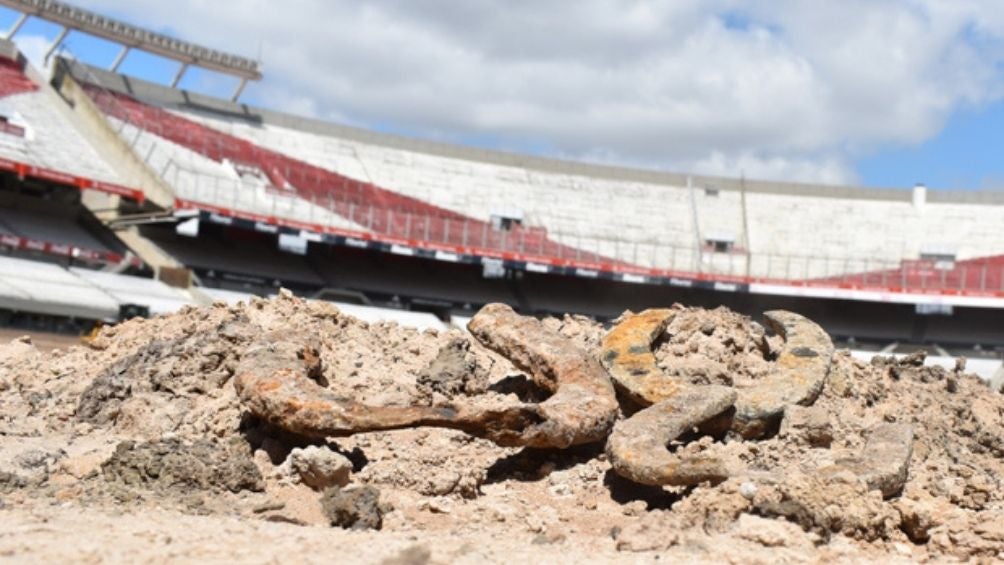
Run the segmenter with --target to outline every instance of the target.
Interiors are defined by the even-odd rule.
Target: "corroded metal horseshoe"
[[[515,445],[564,448],[573,445],[600,441],[606,438],[619,413],[619,408],[613,386],[602,366],[588,353],[563,336],[547,328],[537,319],[516,314],[510,307],[502,304],[489,304],[480,310],[469,322],[468,329],[482,344],[511,360],[517,367],[529,373],[537,386],[552,393],[550,397],[536,406],[542,421],[523,430]]]
[[[500,445],[563,448],[573,445],[603,440],[609,433],[619,411],[612,385],[599,363],[565,337],[547,329],[536,319],[518,315],[505,305],[497,304],[484,307],[470,322],[471,333],[487,346],[512,359],[515,364],[530,373],[538,386],[553,394],[544,402],[497,409],[478,409],[461,405],[433,406],[369,406],[338,396],[309,377],[322,371],[316,350],[299,343],[282,339],[261,341],[246,351],[238,367],[235,385],[239,397],[251,413],[285,430],[312,437],[336,436],[362,432],[423,426],[453,428],[494,441]]]
[[[792,404],[811,405],[821,393],[830,369],[834,347],[828,334],[819,326],[804,316],[786,311],[777,310],[765,312],[764,317],[767,324],[784,339],[784,345],[768,376],[762,383],[738,391],[733,429],[746,439],[758,438],[779,425],[786,406]]]
[[[650,309],[628,318],[611,330],[603,340],[600,357],[620,390],[645,408],[627,419],[616,424],[607,444],[607,452],[616,473],[635,482],[652,485],[694,485],[707,481],[722,481],[733,472],[724,461],[712,455],[682,458],[668,451],[668,443],[731,409],[738,395],[732,388],[721,386],[698,386],[681,383],[665,375],[657,366],[651,343],[666,329],[676,311],[665,309]]]
[[[234,382],[239,398],[252,414],[284,430],[311,437],[339,436],[362,432],[429,426],[452,428],[485,437],[507,437],[515,430],[521,430],[539,422],[541,418],[533,406],[520,406],[509,409],[473,411],[453,406],[430,407],[420,406],[370,406],[340,397],[310,378],[322,371],[317,350],[300,343],[278,339],[259,342],[246,350],[237,368]]]

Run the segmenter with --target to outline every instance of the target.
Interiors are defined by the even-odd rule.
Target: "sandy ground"
[[[366,324],[343,314],[331,305],[282,297],[232,307],[221,305],[106,328],[92,344],[47,352],[20,340],[0,347],[0,555],[10,561],[166,561],[424,563],[533,561],[554,563],[687,561],[722,562],[907,562],[1004,559],[1004,397],[962,370],[924,367],[922,358],[855,360],[846,352],[834,353],[824,389],[811,407],[789,408],[779,430],[746,440],[728,431],[690,437],[669,447],[681,458],[711,454],[728,462],[732,473],[724,480],[683,487],[639,485],[613,471],[602,442],[559,449],[505,447],[452,429],[418,428],[313,438],[291,433],[252,416],[234,389],[235,372],[248,349],[286,339],[311,344],[322,362],[325,394],[379,406],[514,406],[542,393],[528,390],[526,373],[462,332],[420,332],[390,324]],[[665,377],[696,386],[753,387],[772,375],[781,341],[754,321],[728,311],[678,308],[675,320],[655,342],[654,354]],[[888,495],[866,483],[871,436],[889,424],[906,426],[914,434],[901,483]],[[583,317],[544,320],[544,327],[594,357],[607,329]],[[636,409],[622,402],[625,418]]]
[[[0,328],[0,343],[7,343],[21,336],[30,335],[33,343],[40,351],[50,351],[56,349],[64,349],[82,344],[79,336],[55,333],[37,332],[30,332],[23,330],[4,328]]]

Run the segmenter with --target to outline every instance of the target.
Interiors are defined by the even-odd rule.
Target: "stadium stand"
[[[697,177],[578,164],[408,140],[300,118],[175,91],[76,65],[78,79],[90,81],[89,91],[113,122],[143,129],[151,144],[142,148],[152,157],[181,164],[163,169],[181,204],[231,215],[250,212],[248,217],[321,232],[344,229],[318,214],[285,216],[275,204],[280,198],[305,200],[362,228],[360,236],[434,249],[438,244],[484,256],[514,257],[543,273],[570,265],[580,267],[588,278],[598,269],[628,282],[651,282],[679,277],[747,285],[764,284],[768,294],[781,285],[931,291],[1002,295],[1004,280],[993,259],[1004,246],[1004,234],[997,228],[1004,219],[1004,194],[988,193],[863,189]],[[905,288],[878,274],[899,271],[931,256],[951,259],[942,283],[942,277],[905,278]],[[201,159],[202,165],[249,167],[268,188],[263,192],[246,189],[244,181],[189,165]],[[258,201],[253,207],[242,204],[240,198]],[[616,210],[606,205],[616,198]]]
[[[120,252],[124,249],[120,245],[113,248],[108,242],[102,241],[78,222],[79,208],[51,199],[41,199],[4,191],[0,193],[0,224],[8,234],[50,242],[55,244],[72,245],[106,253]]]
[[[7,52],[0,52],[0,98],[22,93],[34,91],[38,89],[37,85],[24,75],[21,64],[16,60],[11,58],[11,53]]]
[[[317,288],[325,286],[325,280],[312,269],[305,259],[300,256],[279,251],[274,244],[257,244],[269,238],[268,234],[261,234],[223,227],[210,236],[211,227],[202,228],[202,235],[197,241],[176,234],[173,229],[161,229],[151,228],[144,231],[148,238],[176,258],[199,273],[213,277],[215,272],[221,277],[228,275],[236,281],[255,279],[259,285],[278,286],[282,285],[292,288]]]
[[[79,128],[107,160],[112,139],[153,178],[140,184],[167,191],[151,202],[166,207],[171,199],[186,227],[137,220],[132,247],[143,241],[193,272],[202,289],[194,292],[136,284],[98,274],[69,273],[98,286],[121,307],[147,295],[143,306],[154,313],[213,298],[232,301],[289,287],[306,296],[333,297],[356,293],[382,316],[412,317],[432,328],[492,301],[506,302],[532,313],[581,312],[607,318],[657,303],[723,304],[754,315],[771,306],[797,309],[821,321],[837,338],[996,343],[1004,330],[993,325],[994,309],[1004,307],[1004,236],[997,227],[1004,221],[1004,197],[998,194],[864,189],[712,178],[566,162],[407,139],[273,112],[148,83],[58,58],[51,86],[37,80],[19,83],[28,90],[5,98],[38,94],[76,120],[68,129]],[[169,222],[172,211],[147,206],[135,209]],[[26,231],[5,215],[0,212],[0,231]],[[94,120],[76,119],[90,111]]]
[[[207,127],[197,122],[127,96],[91,85],[88,90],[99,107],[115,120],[114,124],[128,136],[137,128],[160,139],[150,145],[150,162],[181,163],[173,168],[162,166],[162,173],[181,197],[258,214],[280,215],[289,221],[343,228],[346,223],[330,224],[331,213],[351,222],[350,226],[390,236],[456,246],[468,246],[475,242],[479,247],[503,252],[535,248],[543,256],[578,256],[584,261],[616,261],[568,247],[548,239],[544,229],[509,222],[504,230],[493,229],[489,220],[472,218],[451,210],[319,167]],[[179,156],[179,148],[233,168],[232,178],[208,176],[205,165],[196,170],[184,168],[202,160],[191,155]],[[278,204],[288,202],[291,197],[311,203],[307,215]],[[315,217],[317,207],[328,212]],[[260,184],[265,184],[265,191],[254,189]]]
[[[0,169],[12,171],[23,177],[37,177],[77,187],[94,189],[135,198],[142,194],[123,186],[122,181],[110,164],[105,161],[72,122],[62,102],[51,89],[43,88],[28,73],[30,69],[12,44],[0,39],[0,134]]]
[[[120,303],[99,288],[60,266],[41,262],[0,256],[0,307],[7,310],[99,320],[118,320]]]
[[[126,305],[139,305],[145,307],[151,315],[172,313],[187,305],[194,305],[198,304],[187,291],[171,287],[160,281],[147,278],[127,276],[72,267],[68,270],[81,279],[91,284],[110,296],[120,307]]]
[[[200,303],[189,291],[175,288],[153,279],[73,267],[65,268],[59,265],[25,259],[0,256],[0,309],[61,316],[68,316],[92,320],[117,321],[125,307],[139,307],[153,315],[177,311],[181,307]]]
[[[80,193],[75,189],[45,186],[35,189],[22,186],[0,190],[0,251],[21,257],[34,257],[44,260],[84,266],[135,269],[141,266],[140,262],[130,254],[128,248],[95,218],[80,202]]]

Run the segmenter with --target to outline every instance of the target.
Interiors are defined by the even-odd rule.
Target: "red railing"
[[[127,260],[130,266],[141,267],[143,262],[136,257],[126,257],[115,252],[89,249],[71,245],[52,242],[23,237],[11,234],[0,234],[0,248],[6,248],[27,251],[68,258],[90,264],[111,265],[118,265]]]
[[[118,93],[110,92],[92,84],[85,86],[93,100],[107,115],[214,160],[254,166],[264,173],[271,184],[287,188],[295,197],[330,211],[369,230],[395,237],[411,237],[420,234],[428,241],[462,247],[475,237],[487,248],[502,253],[512,251],[515,245],[534,247],[540,255],[587,256],[597,261],[616,264],[619,260],[570,248],[566,245],[550,240],[544,228],[515,225],[502,233],[487,222],[361,181],[304,162],[219,131]],[[234,183],[232,200],[238,201],[246,197],[238,180],[222,179],[213,182]],[[180,198],[200,200],[180,187],[175,178],[172,185]],[[168,183],[177,171],[161,171]],[[208,201],[219,203],[226,201],[217,193]]]

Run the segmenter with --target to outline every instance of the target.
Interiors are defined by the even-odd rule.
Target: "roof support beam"
[[[236,102],[242,93],[248,81],[246,78],[242,78],[239,83],[237,87],[233,93],[231,97],[231,102]]]
[[[57,50],[71,30],[69,27],[63,27],[61,31],[57,37],[53,42],[45,54],[43,61],[47,63],[53,53]]]
[[[189,63],[183,63],[180,67],[173,80],[172,79],[171,88],[176,88],[179,83],[187,71],[189,67]]]
[[[26,13],[22,13],[19,17],[14,24],[6,34],[5,39],[9,40],[13,39],[18,32],[31,15]]]
[[[116,58],[113,62],[109,69],[110,72],[117,72],[117,70],[128,54],[132,48],[129,46],[123,46]]]
[[[183,63],[197,66],[213,71],[258,81],[262,76],[259,62],[243,57],[180,40],[81,8],[56,0],[0,0],[0,5],[78,31]]]

